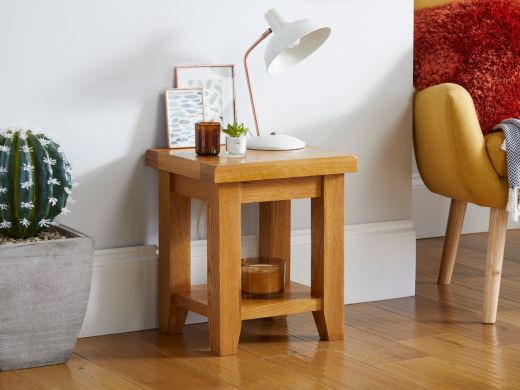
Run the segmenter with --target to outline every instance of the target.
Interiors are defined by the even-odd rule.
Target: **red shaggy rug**
[[[498,122],[511,117],[520,118],[520,0],[469,0],[465,2],[450,3],[438,7],[419,10],[415,12],[414,51],[414,85],[419,90],[441,83],[449,82],[461,85],[467,89],[473,98],[483,132],[488,133]]]

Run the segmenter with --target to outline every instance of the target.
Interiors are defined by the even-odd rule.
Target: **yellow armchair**
[[[507,173],[505,153],[500,148],[504,138],[503,132],[490,133],[485,138],[482,134],[472,98],[464,88],[458,85],[446,83],[434,86],[416,93],[414,105],[414,146],[418,169],[425,184],[431,191],[452,198],[438,280],[438,284],[450,284],[467,203],[468,202],[491,208],[490,216],[483,309],[483,323],[495,323],[498,301],[507,222],[506,208],[508,193]],[[441,5],[452,0],[415,0],[415,10]]]
[[[503,132],[492,133],[483,137],[472,98],[464,88],[458,85],[446,83],[434,86],[416,93],[414,104],[414,146],[418,169],[425,184],[432,192],[451,198],[451,204],[438,281],[439,284],[450,284],[467,202],[491,208],[490,217],[483,311],[483,323],[494,323],[496,318],[507,221],[506,207],[508,195],[508,187],[505,154],[500,148],[504,138]]]

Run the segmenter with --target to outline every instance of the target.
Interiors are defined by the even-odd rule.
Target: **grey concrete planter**
[[[1,246],[0,251],[0,371],[63,363],[69,358],[80,331],[85,314],[89,297],[92,273],[93,257],[93,239],[64,226],[59,226],[59,230],[69,238],[62,240],[44,241]]]

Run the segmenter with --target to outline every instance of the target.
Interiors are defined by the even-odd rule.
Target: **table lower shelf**
[[[241,299],[241,320],[260,318],[278,316],[321,310],[322,306],[322,299],[311,297],[310,287],[291,281],[285,288],[284,297],[275,299]],[[188,310],[207,317],[208,311],[207,285],[193,285],[190,291],[174,293],[171,298],[171,303],[183,307]]]

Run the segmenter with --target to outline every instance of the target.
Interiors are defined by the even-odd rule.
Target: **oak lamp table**
[[[159,170],[159,331],[166,333],[181,333],[189,310],[208,317],[210,343],[213,354],[221,356],[236,354],[237,350],[242,320],[285,315],[312,311],[320,338],[330,340],[343,339],[344,281],[344,174],[357,172],[357,157],[321,148],[309,146],[303,149],[290,151],[260,151],[248,150],[245,158],[198,157],[193,149],[151,149],[146,152],[146,164]],[[259,255],[286,259],[286,281],[284,297],[276,299],[259,300],[241,299],[241,204],[259,202]],[[291,199],[311,198],[311,224],[312,238],[311,261],[311,287],[292,282],[290,276]],[[192,286],[190,281],[191,197],[208,202],[207,285]]]

